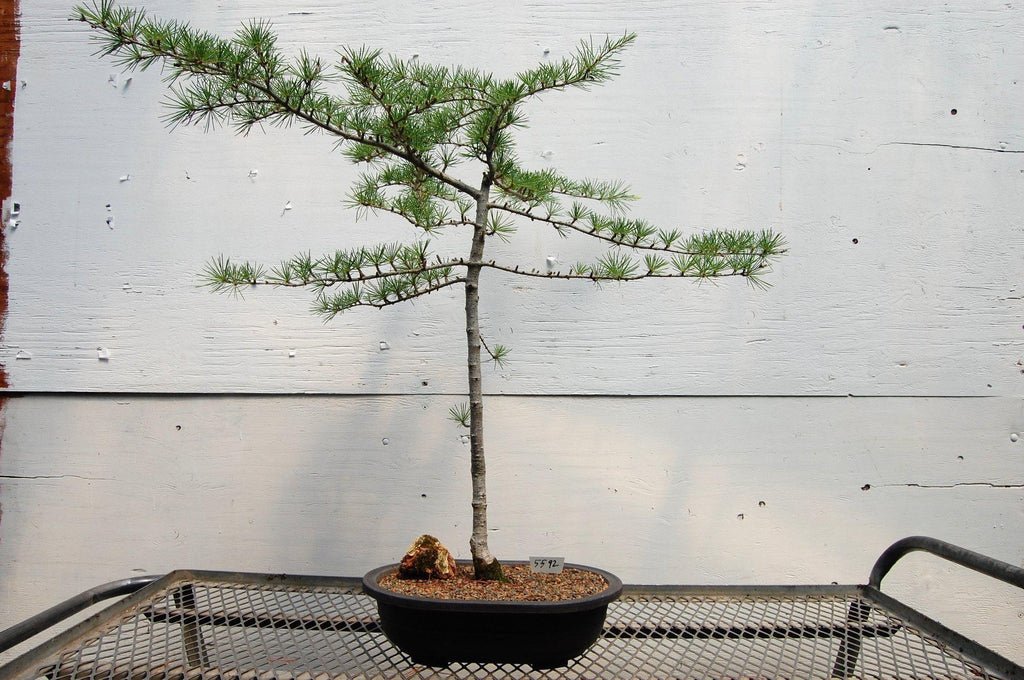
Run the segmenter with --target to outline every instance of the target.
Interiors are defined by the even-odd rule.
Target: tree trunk
[[[486,231],[486,222],[491,181],[488,173],[482,181],[478,199],[472,248],[467,269],[465,289],[465,300],[470,410],[470,426],[472,501],[473,518],[470,545],[474,566],[475,578],[485,580],[505,580],[500,564],[489,551],[488,542],[486,475],[483,428],[484,418],[481,377],[481,345],[479,319],[479,283]]]

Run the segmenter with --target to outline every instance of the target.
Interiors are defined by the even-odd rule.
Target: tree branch
[[[569,229],[617,246],[676,255],[700,257],[728,257],[738,255],[758,255],[765,258],[785,252],[785,242],[780,236],[766,230],[758,234],[752,232],[712,232],[703,235],[697,234],[683,240],[678,232],[664,232],[638,221],[627,221],[607,219],[607,223],[622,226],[618,233],[606,226],[609,233],[604,233],[600,225],[594,225],[594,218],[604,220],[591,211],[581,213],[584,218],[592,221],[567,220],[535,214],[529,209],[523,209],[504,203],[490,203],[489,207],[537,222],[549,224],[558,231]],[[747,241],[746,248],[711,250],[708,245],[724,244],[726,238],[737,243]],[[661,244],[650,237],[657,234]],[[644,227],[643,234],[639,230],[640,225]],[[634,228],[638,229],[633,234],[629,233]]]
[[[542,65],[517,75],[517,79],[528,88],[522,98],[532,97],[549,90],[559,90],[571,87],[585,87],[607,81],[617,73],[618,62],[616,56],[635,41],[636,34],[628,33],[617,39],[606,38],[602,45],[596,46],[592,41],[583,41],[578,46],[575,54],[556,63]]]
[[[236,91],[248,87],[267,96],[281,111],[345,140],[370,145],[388,154],[405,160],[430,176],[476,199],[479,192],[470,185],[433,167],[416,154],[361,131],[344,129],[305,110],[301,106],[310,95],[300,98],[297,105],[282,95],[274,86],[282,77],[275,73],[270,58],[278,53],[240,45],[175,24],[149,21],[142,10],[124,9],[115,10],[112,0],[102,0],[89,8],[77,7],[74,17],[106,35],[106,44],[101,53],[110,55],[121,54],[120,64],[127,69],[146,68],[158,59],[171,63],[171,80],[184,75],[221,80],[226,89]],[[202,47],[222,57],[207,62],[192,55],[182,48],[182,44]],[[242,67],[250,57],[255,58],[260,72],[255,74],[246,73]],[[184,111],[180,121],[188,123],[192,115],[203,110],[201,106],[194,111]],[[226,110],[233,112],[235,107],[227,106]],[[229,57],[235,68],[229,68]]]
[[[333,296],[319,295],[313,307],[314,312],[324,317],[328,322],[341,312],[354,307],[370,307],[381,309],[424,296],[450,286],[466,282],[465,277],[458,277],[441,282],[428,287],[419,289],[412,293],[397,293],[384,299],[374,300],[360,299],[350,302],[341,296]]]
[[[759,271],[763,272],[769,268],[766,262],[754,271],[744,273],[740,270],[735,270],[731,268],[717,272],[701,272],[697,270],[683,272],[645,271],[617,276],[591,272],[578,272],[571,269],[569,273],[557,271],[544,272],[534,269],[524,269],[517,266],[503,265],[493,261],[481,263],[483,267],[527,277],[560,280],[586,280],[594,282],[613,281],[636,281],[652,278],[674,279],[681,278],[695,278],[700,279],[721,278],[739,276],[751,279],[751,283],[761,284]]]

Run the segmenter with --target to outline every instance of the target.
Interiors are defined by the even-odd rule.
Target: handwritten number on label
[[[564,564],[564,558],[560,557],[530,557],[531,572],[536,573],[561,574]]]

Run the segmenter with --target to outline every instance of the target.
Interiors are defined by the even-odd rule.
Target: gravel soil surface
[[[594,573],[567,567],[559,574],[532,573],[528,565],[502,565],[509,582],[478,581],[473,578],[472,567],[459,566],[457,578],[444,580],[417,580],[399,579],[393,572],[381,578],[379,584],[384,588],[400,594],[440,599],[507,601],[561,601],[581,598],[601,592],[609,586],[603,577]]]

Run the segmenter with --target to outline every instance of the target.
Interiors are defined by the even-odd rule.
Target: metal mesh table
[[[627,586],[620,600],[611,604],[602,636],[587,652],[562,668],[539,671],[528,666],[455,664],[439,669],[415,665],[380,632],[374,601],[362,593],[359,579],[179,571],[169,574],[0,669],[0,677],[63,680],[216,680],[331,680],[337,678],[871,678],[1023,678],[1020,667],[963,638],[882,593],[875,586],[657,587]]]

